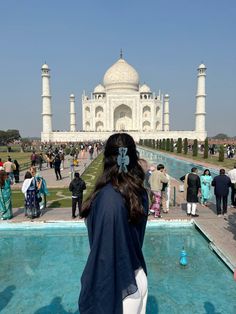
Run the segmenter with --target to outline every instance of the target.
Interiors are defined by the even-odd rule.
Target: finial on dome
[[[123,59],[123,52],[121,48],[120,53],[120,59]]]

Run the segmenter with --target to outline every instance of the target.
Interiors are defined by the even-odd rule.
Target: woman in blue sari
[[[1,170],[0,173],[0,216],[2,220],[5,220],[10,219],[13,217],[12,210],[11,189],[11,185],[12,183],[11,181],[8,177],[5,171]]]
[[[210,172],[209,169],[205,169],[203,174],[202,174],[200,178],[201,184],[201,204],[205,206],[207,206],[207,202],[211,197],[211,189],[212,177]]]

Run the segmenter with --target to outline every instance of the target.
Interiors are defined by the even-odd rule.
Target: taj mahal
[[[52,122],[52,109],[50,87],[50,71],[49,66],[45,63],[42,67],[42,114],[43,130],[41,134],[41,142],[78,142],[83,141],[106,140],[113,132],[128,132],[137,142],[140,139],[158,139],[171,138],[176,139],[180,138],[196,139],[203,141],[207,136],[205,128],[205,101],[206,97],[205,88],[206,68],[204,64],[200,64],[198,68],[195,119],[195,129],[191,131],[172,131],[170,125],[170,110],[169,108],[170,98],[168,94],[154,93],[147,84],[140,84],[139,73],[123,58],[122,51],[120,57],[105,73],[102,84],[97,84],[90,96],[83,92],[82,99],[82,131],[77,131],[76,126],[77,124],[75,106],[75,98],[74,94],[70,94],[70,109],[69,107],[70,122],[69,131],[63,132],[57,131],[53,131]]]

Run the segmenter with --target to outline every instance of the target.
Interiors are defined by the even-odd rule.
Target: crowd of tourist
[[[198,217],[197,208],[198,202],[203,206],[208,206],[212,198],[213,188],[216,199],[216,212],[219,217],[227,214],[227,202],[230,189],[231,187],[231,206],[236,207],[236,163],[234,169],[230,170],[226,176],[224,169],[221,169],[219,175],[213,179],[209,169],[205,169],[203,173],[199,176],[197,167],[192,168],[191,171],[180,178],[184,183],[183,188],[185,198],[187,202],[187,216]],[[61,172],[65,166],[65,147],[61,146],[45,145],[39,148],[43,151],[37,154],[33,149],[30,157],[31,167],[25,174],[22,187],[22,191],[25,197],[25,216],[32,218],[38,218],[46,207],[46,201],[48,193],[47,184],[40,172],[44,169],[54,169],[56,180],[63,180]],[[171,196],[171,180],[164,165],[161,164],[149,166],[146,160],[138,160],[145,173],[144,186],[148,192],[150,205],[149,214],[154,216],[154,218],[160,218],[169,212]],[[93,159],[94,153],[98,154],[102,148],[103,143],[80,143],[79,150],[72,144],[69,145],[70,152],[68,160],[71,177],[71,182],[68,189],[72,192],[72,218],[76,218],[76,206],[78,206],[78,216],[80,216],[83,196],[83,191],[86,187],[85,183],[80,177],[79,172],[75,171],[79,163],[79,159],[84,157],[85,152],[89,152],[89,159]],[[0,171],[1,177],[0,182],[1,188],[0,203],[1,219],[12,219],[11,185],[15,183],[19,183],[20,166],[17,160],[12,161],[9,155],[7,159],[4,163],[0,158]],[[233,148],[229,146],[227,150],[232,151]]]

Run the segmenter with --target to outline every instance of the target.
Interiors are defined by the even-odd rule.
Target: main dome
[[[106,72],[103,79],[103,84],[106,90],[110,90],[125,89],[138,91],[139,87],[139,76],[136,70],[130,65],[122,58],[120,58],[117,62],[112,65]]]

